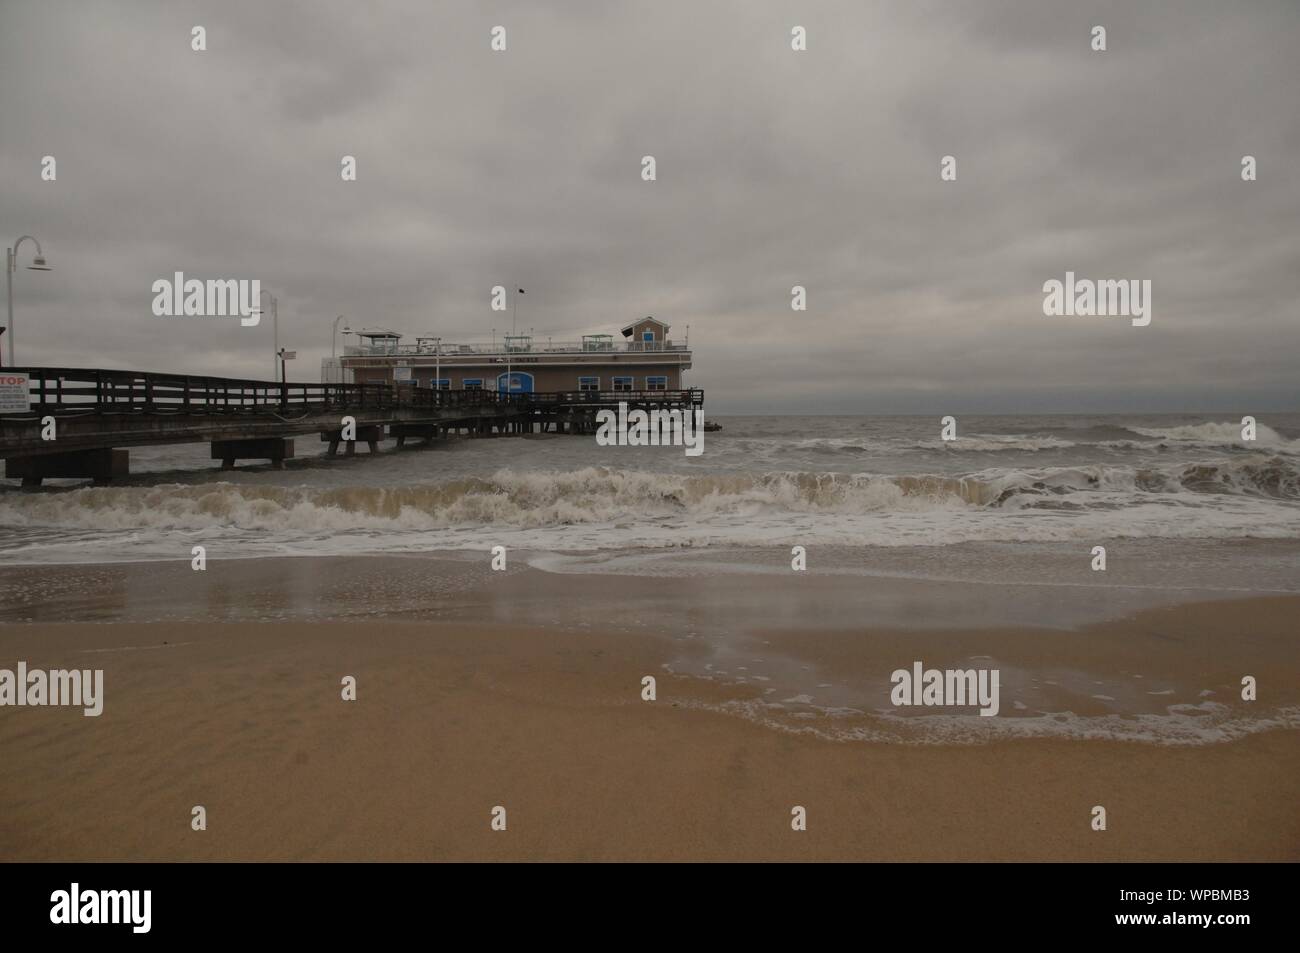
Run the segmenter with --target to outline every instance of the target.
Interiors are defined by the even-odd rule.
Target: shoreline
[[[193,572],[188,563],[116,564],[61,570],[44,567],[0,570],[0,636],[38,625],[186,626],[337,625],[364,633],[395,624],[525,627],[553,634],[600,632],[618,647],[637,639],[670,646],[660,664],[664,671],[743,686],[755,694],[746,717],[787,722],[834,715],[833,736],[948,737],[975,740],[994,735],[1082,735],[1186,743],[1240,736],[1270,717],[1278,728],[1300,723],[1300,654],[1294,650],[1293,618],[1300,617],[1300,595],[1257,594],[1246,598],[1187,590],[1001,585],[800,573],[762,577],[761,587],[746,573],[667,577],[555,572],[534,568],[516,555],[505,572],[490,571],[486,558],[413,557],[214,562],[206,572]],[[919,663],[949,670],[998,669],[1005,700],[996,718],[968,723],[967,712],[897,709],[890,697],[889,674]],[[1260,701],[1245,705],[1234,700],[1246,673],[1268,683]]]
[[[292,552],[223,554],[217,545],[207,546],[207,572],[193,573],[189,548],[180,555],[72,562],[0,563],[0,597],[25,589],[39,592],[49,577],[82,577],[77,587],[99,586],[98,595],[107,598],[137,575],[164,576],[181,594],[170,603],[183,610],[216,586],[266,581],[279,588],[320,573],[331,583],[348,576],[383,578],[395,573],[418,589],[432,576],[452,574],[466,590],[481,589],[493,580],[525,574],[572,586],[583,580],[594,588],[636,581],[690,588],[705,574],[723,586],[734,585],[751,591],[755,579],[787,591],[795,579],[800,586],[851,597],[853,588],[913,586],[973,592],[1056,590],[1067,598],[1077,594],[1092,608],[1086,619],[1064,609],[1058,596],[1048,600],[1034,619],[992,621],[1068,629],[1156,606],[1251,598],[1300,596],[1300,588],[1215,583],[1199,573],[1213,557],[1230,559],[1250,571],[1263,561],[1300,559],[1300,540],[1215,540],[1179,541],[1197,560],[1196,572],[1168,576],[1164,567],[1143,566],[1147,546],[1168,544],[1169,540],[1105,540],[1125,546],[1129,562],[1111,573],[1090,573],[1076,546],[975,541],[953,544],[894,546],[810,546],[808,572],[791,573],[788,547],[733,545],[683,548],[637,547],[591,552],[510,547],[507,572],[489,573],[489,533],[481,547],[438,550],[379,550],[322,554]],[[17,617],[10,600],[0,598],[0,622],[83,621],[44,593],[28,603],[59,612],[51,619]],[[927,619],[920,623],[901,615],[892,623],[907,627],[948,627],[969,622],[965,605],[949,618]],[[1101,614],[1089,592],[1118,596]],[[980,570],[979,562],[995,557],[1004,564],[999,575]],[[327,618],[310,605],[296,607],[306,615]],[[420,602],[411,609],[439,608],[434,602]],[[123,618],[131,617],[132,605],[122,603]],[[970,568],[965,576],[949,571],[955,567]]]

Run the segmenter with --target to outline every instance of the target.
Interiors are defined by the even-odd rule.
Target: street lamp
[[[508,339],[506,348],[507,356],[507,380],[506,387],[507,395],[511,393],[513,385],[512,358],[512,349],[515,345],[517,336],[516,305],[517,296],[511,295],[512,323],[512,338]],[[518,295],[523,295],[525,290],[516,286]]]
[[[326,381],[324,371],[322,373],[322,382],[325,383],[335,382],[342,383],[344,379],[341,365],[341,361],[335,368],[335,363],[337,360],[337,338],[339,331],[339,323],[346,320],[343,315],[338,315],[333,323],[332,332],[331,365],[329,366],[332,374],[336,369],[338,373],[337,381]],[[345,326],[342,330],[344,334],[354,333],[351,328]]]
[[[28,270],[43,271],[49,271],[53,269],[47,265],[38,240],[31,236],[23,235],[7,250],[6,269],[8,323],[7,328],[9,337],[8,346],[10,367],[15,366],[14,341],[14,324],[12,276],[16,269],[17,253],[19,247],[25,239],[31,241],[36,247],[36,253],[32,264],[28,266]]]
[[[347,383],[346,373],[340,361],[337,369],[338,373],[337,383]],[[355,334],[359,334],[359,332],[345,325],[341,330],[344,335]]]
[[[337,357],[337,336],[339,329],[339,322],[346,320],[343,315],[338,315],[333,323],[333,331],[331,357],[333,358]],[[345,333],[350,333],[349,329],[345,329]]]
[[[435,367],[434,390],[439,393],[437,400],[440,405],[442,401],[440,394],[442,389],[441,384],[440,362],[441,350],[441,337],[434,337],[435,353]]]
[[[260,307],[261,295],[268,295],[271,300],[271,307],[273,319],[273,378],[277,372],[278,357],[280,349],[278,343],[278,298],[268,290],[264,289],[260,291],[259,300],[259,309]]]

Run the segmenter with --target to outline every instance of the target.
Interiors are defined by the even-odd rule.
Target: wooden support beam
[[[222,469],[233,469],[237,460],[246,459],[264,459],[269,461],[274,468],[283,469],[285,459],[294,457],[294,440],[289,438],[264,438],[211,441],[211,458],[222,460]]]
[[[39,487],[44,478],[92,478],[97,485],[107,483],[115,478],[129,475],[129,450],[106,448],[27,456],[11,456],[5,460],[5,474],[7,478],[21,478],[23,487]]]

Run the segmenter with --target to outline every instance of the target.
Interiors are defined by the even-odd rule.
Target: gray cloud
[[[335,318],[464,340],[484,339],[510,319],[487,309],[491,285],[527,287],[519,323],[564,339],[655,313],[697,348],[692,382],[706,388],[713,411],[952,412],[1056,410],[1296,409],[1300,361],[1300,171],[1299,8],[1293,2],[1019,3],[390,3],[69,3],[8,0],[0,7],[0,239],[36,234],[57,270],[16,275],[19,362],[270,375],[270,328],[152,317],[150,283],[179,269],[195,277],[257,277],[280,296],[282,342],[300,352],[294,376],[314,379]],[[1043,317],[1040,286],[1070,268],[1081,276],[1152,278],[1155,322],[1141,330],[1120,319]],[[490,53],[487,31],[499,22],[509,29],[509,52]],[[1259,157],[1260,182],[1240,182],[1240,156]],[[1109,52],[1088,51],[1092,23],[1108,27]],[[789,52],[789,28],[808,27],[810,52]],[[958,182],[939,182],[939,156],[957,156]],[[807,285],[810,311],[790,312],[789,288]],[[659,182],[639,181],[641,155],[658,157]],[[341,155],[357,155],[359,181],[340,181]],[[209,51],[190,51],[190,27],[206,26]],[[58,182],[39,180],[40,158],[58,158]]]

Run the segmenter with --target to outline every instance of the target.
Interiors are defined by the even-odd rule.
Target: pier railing
[[[450,390],[378,383],[341,383],[273,382],[245,379],[115,370],[36,367],[7,369],[29,375],[30,413],[95,413],[210,414],[271,413],[294,409],[327,410],[346,408],[367,410],[456,408],[464,406],[505,405],[521,410],[569,407],[615,406],[621,401],[642,405],[703,406],[702,389],[631,391],[584,391],[509,393],[491,390]]]
[[[84,368],[22,367],[4,369],[4,409],[0,411],[0,453],[6,478],[21,478],[26,486],[38,486],[45,477],[113,480],[129,472],[128,447],[210,441],[214,457],[231,467],[239,459],[268,459],[278,467],[292,454],[292,437],[317,432],[335,448],[341,443],[345,416],[355,419],[358,437],[374,451],[387,428],[400,445],[410,436],[428,439],[454,430],[472,433],[524,433],[553,426],[571,432],[590,432],[599,410],[616,408],[622,401],[639,410],[686,412],[703,405],[702,390],[515,392],[425,389],[408,384],[275,382],[223,377]],[[25,402],[15,392],[14,374],[27,375]],[[46,417],[57,419],[57,428],[48,429]]]
[[[245,379],[112,370],[36,367],[7,369],[29,375],[32,413],[79,411],[100,413],[139,412],[165,414],[272,412],[287,408],[331,409],[345,407],[370,410],[455,407],[464,404],[519,404],[525,395],[484,391],[441,391],[376,383],[337,383],[273,382]]]
[[[677,406],[703,407],[704,390],[691,388],[679,390],[605,391],[576,391],[535,393],[524,395],[533,404],[544,407],[548,405],[565,405],[577,407],[586,405],[608,407],[616,405],[622,400],[639,406],[656,403]]]

